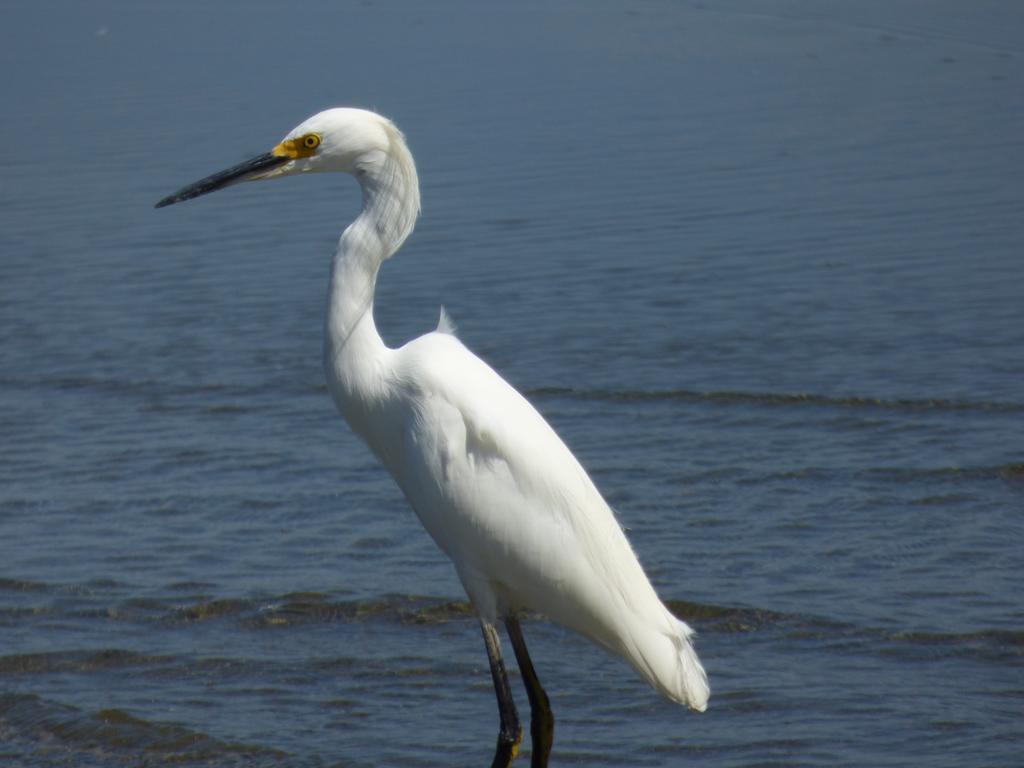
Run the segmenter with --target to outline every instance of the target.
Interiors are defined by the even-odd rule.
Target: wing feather
[[[429,532],[457,564],[464,583],[476,602],[486,602],[486,588],[494,592],[494,610],[535,609],[617,652],[623,653],[622,618],[625,612],[663,623],[665,612],[611,510],[571,451],[527,400],[453,336],[433,332],[402,347],[395,371],[412,413],[405,436],[406,454],[395,476]]]

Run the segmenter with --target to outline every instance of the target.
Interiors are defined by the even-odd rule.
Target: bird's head
[[[314,115],[293,129],[270,151],[193,183],[162,199],[156,204],[158,208],[191,199],[243,181],[253,181],[315,171],[346,172],[359,177],[375,178],[399,149],[406,152],[400,132],[388,119],[369,111],[351,108],[332,108]]]

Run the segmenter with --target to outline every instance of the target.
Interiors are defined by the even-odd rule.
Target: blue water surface
[[[457,766],[489,764],[498,721],[480,633],[457,580],[388,477],[332,409],[319,362],[327,266],[339,231],[359,210],[353,181],[324,175],[242,186],[158,212],[152,203],[186,183],[268,149],[304,117],[331,105],[374,107],[400,124],[418,161],[425,210],[412,239],[381,272],[375,312],[385,340],[394,345],[433,327],[444,304],[466,343],[531,398],[571,446],[616,510],[661,596],[696,628],[713,689],[709,711],[698,716],[660,699],[624,663],[536,616],[523,625],[558,721],[552,765],[667,766],[1016,766],[1024,736],[1024,198],[1024,9],[1014,2],[796,2],[337,3],[315,0],[292,6],[275,3],[7,3],[0,13],[0,57],[3,61],[0,183],[0,760],[4,765]]]

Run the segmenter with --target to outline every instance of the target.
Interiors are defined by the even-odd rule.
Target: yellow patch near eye
[[[309,157],[314,155],[321,142],[321,138],[319,134],[315,133],[310,133],[302,136],[287,140],[282,142],[273,148],[271,154],[281,157],[287,157],[294,159]]]

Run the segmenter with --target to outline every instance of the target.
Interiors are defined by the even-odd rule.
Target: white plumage
[[[401,446],[399,455],[379,454],[431,535],[452,560],[477,611],[489,621],[524,609],[537,610],[627,659],[644,678],[670,699],[703,711],[708,694],[705,676],[689,642],[691,631],[665,608],[651,587],[612,512],[578,462],[546,422],[521,395],[452,336],[434,332],[397,349],[383,375],[392,377],[393,409],[401,412],[399,432],[385,439],[389,446]],[[381,437],[365,437],[372,444]]]
[[[416,168],[401,134],[389,120],[369,111],[336,108],[315,115],[293,130],[269,155],[204,180],[160,202],[164,206],[238,181],[312,171],[339,171],[354,174],[363,189],[363,211],[342,235],[332,266],[325,326],[324,359],[329,389],[341,413],[392,474],[427,531],[451,559],[485,629],[526,609],[540,612],[626,659],[650,684],[669,699],[703,712],[709,693],[706,676],[691,644],[692,629],[674,617],[658,598],[607,503],[567,447],[528,401],[458,340],[443,309],[438,329],[393,350],[384,345],[373,319],[373,296],[378,269],[411,233],[420,208]],[[488,644],[493,673],[501,655]],[[496,676],[500,707],[506,703]],[[502,708],[503,734],[508,723]]]

